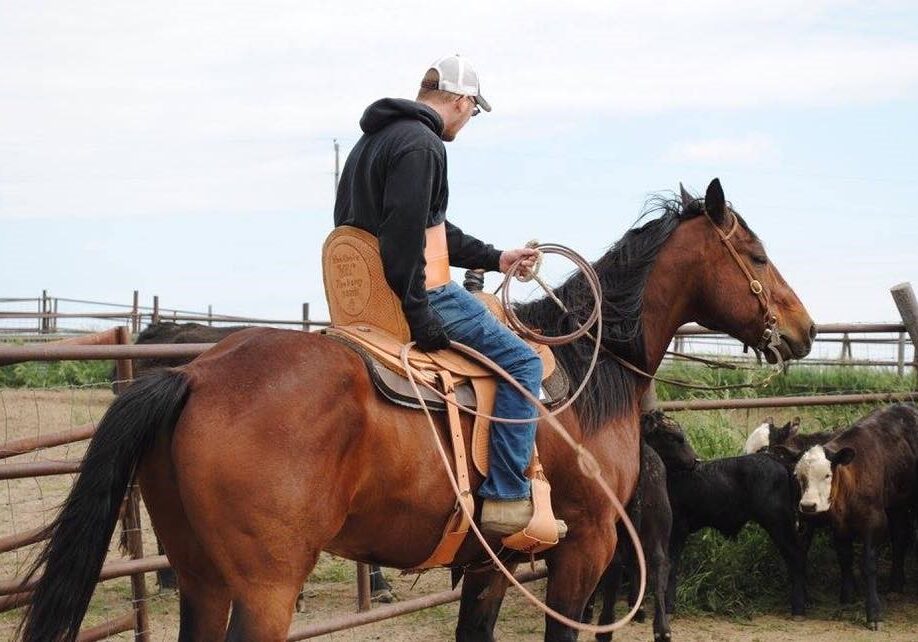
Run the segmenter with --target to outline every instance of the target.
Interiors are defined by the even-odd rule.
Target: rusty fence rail
[[[11,341],[34,332],[38,336],[61,334],[84,334],[98,331],[100,324],[122,322],[129,325],[132,333],[136,334],[147,324],[163,321],[180,322],[196,322],[209,325],[220,324],[238,324],[298,327],[307,330],[328,325],[327,321],[310,319],[309,303],[302,303],[302,316],[296,319],[284,318],[271,318],[213,313],[213,306],[207,305],[207,312],[160,307],[159,296],[153,296],[152,305],[140,305],[140,292],[134,289],[131,304],[51,296],[44,290],[39,298],[9,297],[0,298],[0,305],[11,305],[18,309],[0,309],[0,335]],[[88,328],[65,327],[61,321],[65,324],[69,321],[88,322],[97,327]],[[75,305],[84,307],[75,311],[64,311],[62,307],[70,307]],[[16,324],[11,327],[2,327],[3,320]],[[88,309],[89,305],[101,309]]]
[[[118,381],[129,381],[132,377],[132,359],[156,357],[194,357],[214,344],[185,344],[131,345],[129,328],[124,327],[62,342],[16,346],[0,345],[0,365],[28,361],[44,361],[78,359],[111,359],[116,360]],[[131,559],[109,562],[103,568],[99,581],[131,575],[134,612],[83,632],[80,639],[99,639],[117,631],[135,630],[138,639],[145,640],[149,630],[144,579],[145,573],[168,567],[168,561],[161,555],[145,556],[139,536],[139,494],[134,486],[126,499],[121,526],[136,536],[127,538]],[[918,392],[877,393],[726,399],[705,399],[659,402],[660,409],[675,411],[879,403],[902,400],[918,400]],[[299,640],[370,623],[457,600],[460,592],[454,589],[359,613],[346,615],[291,630],[288,639]],[[89,439],[95,427],[90,424],[59,432],[7,442],[0,449],[0,460],[52,446]],[[0,479],[26,475],[72,473],[79,470],[79,461],[0,463]],[[0,611],[15,608],[28,602],[31,583],[23,585],[16,577],[0,581]],[[875,333],[902,331],[903,324],[829,324],[826,331]],[[0,538],[0,553],[39,541],[44,537],[40,528]],[[680,328],[682,336],[693,334],[711,335],[715,333],[699,327]],[[544,576],[544,570],[522,575],[527,582]]]

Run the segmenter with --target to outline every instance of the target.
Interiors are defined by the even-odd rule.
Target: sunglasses
[[[476,101],[474,97],[470,96],[461,96],[456,100],[461,100],[465,98],[469,99],[473,105],[473,109],[471,113],[471,117],[476,116],[482,112]]]

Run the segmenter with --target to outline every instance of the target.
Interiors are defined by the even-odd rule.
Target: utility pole
[[[333,139],[335,159],[334,182],[335,193],[337,193],[337,189],[339,181],[339,151],[340,147],[337,139]]]

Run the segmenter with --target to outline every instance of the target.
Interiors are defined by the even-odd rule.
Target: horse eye
[[[753,254],[752,259],[755,264],[762,265],[766,265],[768,262],[767,257],[766,257],[762,255],[754,255]]]

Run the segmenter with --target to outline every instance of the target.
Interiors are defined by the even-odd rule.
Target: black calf
[[[672,636],[665,605],[670,567],[668,551],[672,524],[672,513],[667,492],[666,468],[658,454],[642,440],[640,473],[637,488],[627,508],[628,514],[639,534],[648,572],[648,588],[653,588],[655,605],[653,628],[655,642],[671,640]],[[615,621],[615,603],[619,587],[624,576],[630,578],[629,605],[633,606],[637,601],[639,585],[635,554],[622,523],[618,527],[618,546],[613,560],[600,581],[603,597],[603,605],[599,620],[600,625]],[[658,411],[642,415],[642,434],[645,438],[650,433],[658,434],[660,439],[673,444],[692,463],[695,458],[694,452],[686,442],[680,426]],[[593,597],[586,610],[588,620],[592,617]],[[597,635],[597,640],[611,640],[611,634]],[[639,610],[636,616],[637,621],[643,621],[643,611]]]
[[[691,533],[712,526],[727,537],[735,537],[747,522],[754,521],[766,530],[786,564],[791,581],[791,610],[794,615],[803,615],[805,611],[805,552],[795,532],[797,492],[794,480],[787,467],[767,454],[754,454],[710,461],[688,468],[685,455],[680,455],[671,440],[648,436],[648,443],[658,450],[667,468],[667,482],[673,514],[673,524],[670,551],[671,568],[666,601],[667,611],[673,611],[677,580],[677,567],[687,538]]]

